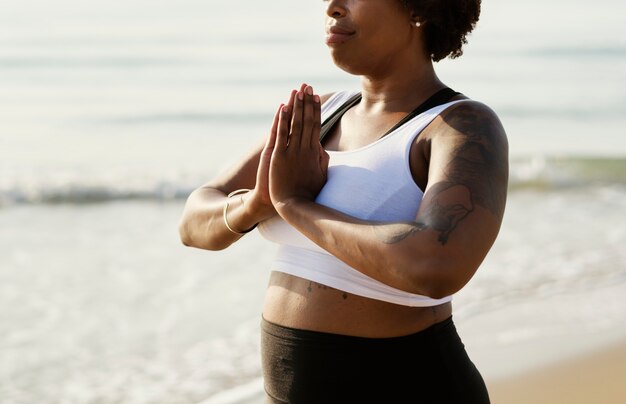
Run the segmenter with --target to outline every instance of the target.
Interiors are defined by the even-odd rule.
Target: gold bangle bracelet
[[[243,198],[243,194],[252,191],[249,189],[239,189],[228,194],[228,195],[223,208],[223,220],[225,225],[230,232],[240,235],[244,235],[248,233],[256,228],[257,224],[248,229],[241,232],[233,229],[230,225],[227,219],[227,215],[229,204],[230,198],[237,195],[241,195],[240,197],[242,204],[244,203]]]

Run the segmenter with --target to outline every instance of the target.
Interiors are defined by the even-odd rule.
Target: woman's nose
[[[329,0],[328,3],[326,13],[328,17],[334,18],[338,18],[342,17],[346,15],[346,0]]]

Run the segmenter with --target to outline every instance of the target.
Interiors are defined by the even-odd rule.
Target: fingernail
[[[289,109],[287,105],[284,105],[282,108],[282,112],[284,113],[288,113],[288,109]]]
[[[313,97],[315,102],[318,103],[320,102],[320,97],[317,95],[316,95]]]
[[[302,101],[303,99],[303,94],[302,92],[298,92],[297,97],[298,95],[298,99]]]
[[[306,89],[307,94],[309,95],[313,95],[313,90],[311,86],[308,86]]]

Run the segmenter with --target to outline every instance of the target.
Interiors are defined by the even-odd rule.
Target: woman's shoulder
[[[438,133],[448,133],[463,134],[467,136],[485,136],[506,139],[506,134],[503,126],[496,112],[490,107],[482,102],[467,98],[463,98],[442,112],[440,116],[441,120]]]
[[[453,120],[457,121],[461,119],[469,119],[469,121],[477,123],[494,122],[501,122],[497,114],[493,109],[483,102],[468,98],[460,98],[452,101],[458,101],[442,112],[441,117],[445,120]]]

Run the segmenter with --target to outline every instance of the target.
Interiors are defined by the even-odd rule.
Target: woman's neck
[[[362,76],[361,84],[362,90],[362,99],[358,106],[362,113],[375,113],[394,112],[410,110],[437,91],[445,87],[436,75],[431,60],[416,63],[396,64],[395,68],[385,74]]]

